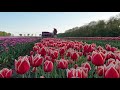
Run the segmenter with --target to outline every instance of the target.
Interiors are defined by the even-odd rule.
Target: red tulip
[[[120,62],[120,53],[116,53],[115,55],[115,59],[118,59]]]
[[[38,46],[34,46],[33,49],[35,51],[39,50],[39,47]]]
[[[68,51],[66,56],[69,57],[71,56],[71,52],[69,51]]]
[[[89,68],[88,69],[88,71],[91,70],[91,67],[89,63],[87,62],[83,63],[82,62],[81,67]]]
[[[92,47],[96,47],[96,44],[94,43],[91,44]]]
[[[87,78],[88,74],[86,71],[88,69],[84,68],[84,69],[80,67],[80,68],[75,69],[73,68],[69,69],[71,70],[67,69],[67,78]]]
[[[91,56],[89,55],[87,55],[87,60],[90,61],[91,61]]]
[[[43,58],[38,54],[37,53],[34,57],[32,56],[33,57],[31,61],[30,60],[30,65],[34,67],[37,67],[41,65],[43,61]]]
[[[79,46],[75,46],[74,48],[79,51],[80,51],[80,47]]]
[[[50,61],[46,60],[44,63],[44,71],[47,72],[52,72],[53,68],[53,64],[52,61]]]
[[[85,54],[89,52],[88,50],[89,46],[90,45],[86,44],[83,46],[83,51]]]
[[[62,56],[65,54],[65,49],[66,48],[62,47],[59,52],[61,57]]]
[[[88,76],[88,68],[83,67],[79,67],[82,69],[82,78],[87,78]]]
[[[82,52],[78,52],[79,56],[82,56],[84,54]]]
[[[30,64],[28,59],[27,56],[23,56],[25,57],[19,59],[17,60],[19,61],[15,60],[15,69],[18,74],[24,74],[29,71],[30,67]]]
[[[71,59],[77,61],[78,60],[78,56],[79,56],[77,52],[72,52],[71,57]]]
[[[111,52],[107,52],[109,53],[106,53],[106,60],[111,58]]]
[[[0,72],[0,78],[10,78],[12,75],[12,70],[7,68],[3,68]]]
[[[56,51],[52,51],[51,55],[52,59],[57,59],[58,57],[58,52]]]
[[[103,47],[99,46],[98,45],[97,50],[101,51],[99,50],[103,50]]]
[[[71,70],[67,69],[67,78],[76,78],[76,69],[73,68],[69,69]],[[77,71],[77,75],[78,77],[78,72]],[[82,77],[82,75],[79,75],[80,76]]]
[[[41,55],[41,56],[45,56],[47,52],[46,53],[46,49],[47,48],[43,47],[40,49]]]
[[[113,53],[111,53],[111,58],[115,59],[115,54]]]
[[[78,64],[75,64],[74,66],[75,70],[78,66]]]
[[[115,59],[109,58],[111,59],[108,59],[106,66],[107,64],[107,66],[111,63],[115,64]]]
[[[117,48],[113,47],[111,47],[111,51],[113,52],[117,50]]]
[[[105,49],[106,47],[106,50],[110,51],[111,49],[111,45],[107,44],[106,43]]]
[[[96,71],[99,76],[104,76],[104,66],[97,66],[97,70]]]
[[[57,59],[52,59],[50,60],[54,63],[56,60]]]
[[[32,51],[30,51],[30,55],[33,55],[35,53]]]
[[[100,51],[104,53],[102,54],[106,54],[108,52],[105,50]]]
[[[86,51],[91,52],[94,50],[94,49],[91,44],[90,46],[89,44],[88,50]]]
[[[49,56],[45,56],[45,60],[49,60],[50,62],[51,58],[50,56]]]
[[[58,68],[63,69],[67,69],[68,67],[68,61],[63,59],[59,60],[58,59],[57,66]]]
[[[104,64],[105,60],[102,54],[101,53],[93,52],[92,55],[92,59],[91,59],[93,64],[97,66],[100,66]]]
[[[114,68],[116,67],[111,66],[105,73],[105,78],[119,78],[120,77],[118,71]]]

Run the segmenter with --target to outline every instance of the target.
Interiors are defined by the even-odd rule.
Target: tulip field
[[[41,40],[37,37],[28,37],[24,38],[16,38],[4,39],[0,39],[1,46],[0,47],[0,78],[120,78],[120,42],[118,41],[103,41],[103,42],[98,40],[94,41],[90,40],[80,40],[74,41],[65,39],[55,38],[45,38]]]

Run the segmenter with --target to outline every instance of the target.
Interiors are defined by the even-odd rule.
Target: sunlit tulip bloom
[[[15,60],[15,69],[18,74],[24,74],[29,71],[30,67],[30,64],[28,59],[27,56],[23,56],[25,57],[21,57],[17,60],[19,61]]]

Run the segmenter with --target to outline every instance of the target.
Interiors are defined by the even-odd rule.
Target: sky
[[[88,23],[92,21],[104,20],[108,20],[111,16],[117,16],[115,15],[120,14],[120,12],[0,12],[0,31],[4,31],[9,32],[17,36],[22,33],[23,34],[32,34],[37,36],[43,32],[41,31],[47,31],[52,32],[54,27],[55,28],[58,30],[58,33],[63,33],[67,30],[77,26],[79,27]]]

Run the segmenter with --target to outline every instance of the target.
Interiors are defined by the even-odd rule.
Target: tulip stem
[[[47,76],[49,79],[49,73],[48,71]]]
[[[23,73],[22,78],[25,78],[25,75]]]
[[[62,73],[62,78],[64,78],[64,70],[61,69]]]
[[[37,79],[37,72],[36,70],[35,76]]]
[[[30,72],[29,70],[28,74],[29,72],[29,79],[31,77]]]

